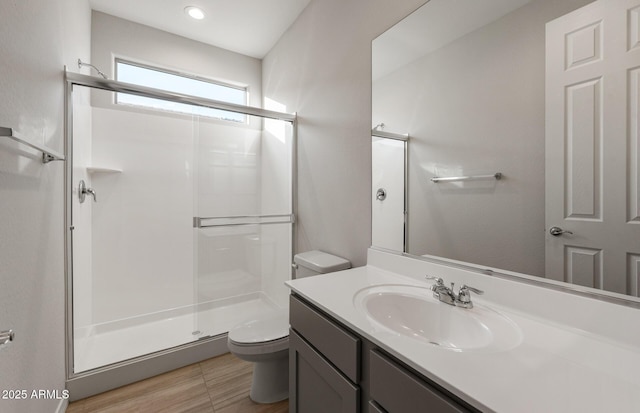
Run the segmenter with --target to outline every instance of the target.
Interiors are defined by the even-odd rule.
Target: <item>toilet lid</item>
[[[230,330],[228,334],[229,339],[237,343],[255,343],[271,341],[279,339],[288,336],[289,332],[288,310],[278,310],[252,318],[252,319],[241,324]]]

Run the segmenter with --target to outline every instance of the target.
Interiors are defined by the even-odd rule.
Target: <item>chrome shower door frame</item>
[[[404,207],[403,214],[404,218],[403,223],[404,227],[403,248],[403,253],[407,253],[409,249],[409,191],[408,187],[409,183],[409,146],[410,138],[409,134],[401,134],[383,131],[376,128],[371,129],[371,136],[374,137],[399,141],[403,142],[403,147],[404,155],[403,159],[404,163],[404,196],[403,194]],[[373,220],[370,226],[373,228]],[[386,197],[386,192],[384,196]],[[372,215],[371,213],[373,219],[373,212]]]
[[[73,98],[74,85],[102,90],[129,94],[203,107],[228,111],[289,122],[292,126],[291,196],[291,214],[287,221],[291,223],[291,263],[296,243],[295,218],[297,214],[297,118],[295,113],[291,114],[181,94],[105,79],[65,71],[65,138],[64,142],[65,162],[65,213],[64,224],[65,236],[65,315],[66,379],[68,384],[85,378],[91,381],[91,386],[96,386],[97,382],[105,382],[101,391],[135,381],[134,375],[118,373],[136,370],[134,363],[139,362],[148,363],[152,358],[174,353],[171,361],[163,364],[160,370],[152,370],[156,375],[160,371],[178,367],[180,357],[175,357],[175,353],[182,351],[190,355],[185,358],[186,361],[204,354],[203,347],[221,342],[221,336],[210,337],[169,349],[127,360],[79,373],[74,372],[73,292],[73,223],[72,219],[73,197]],[[96,375],[106,374],[107,380],[96,380]],[[76,387],[84,389],[87,385],[75,385]]]

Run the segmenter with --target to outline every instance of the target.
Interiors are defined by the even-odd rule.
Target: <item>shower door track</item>
[[[74,354],[73,343],[73,307],[71,298],[73,294],[73,259],[72,241],[73,231],[71,201],[73,196],[72,183],[73,164],[72,160],[73,146],[73,86],[81,86],[108,91],[128,94],[238,113],[288,122],[292,123],[291,198],[291,214],[274,216],[241,217],[245,219],[249,218],[264,222],[233,223],[228,225],[268,224],[273,223],[291,223],[291,259],[293,263],[293,254],[296,243],[295,218],[297,211],[297,114],[281,112],[171,92],[67,71],[65,67],[65,182],[65,309],[66,331],[65,337],[66,345],[66,373],[67,383],[84,378],[90,379],[99,374],[107,373],[113,376],[118,376],[118,370],[132,368],[132,363],[138,360],[145,362],[157,355],[172,354],[177,351],[190,352],[187,354],[202,354],[205,345],[219,346],[221,337],[217,336],[206,338],[169,349],[127,360],[75,374],[73,367]],[[122,385],[131,383],[125,378],[111,380]],[[164,371],[168,371],[170,363],[176,369],[176,361],[165,363]],[[197,220],[220,219],[194,217],[194,227]],[[202,228],[221,225],[212,225],[202,225]]]
[[[122,82],[69,72],[65,72],[65,78],[68,86],[76,85],[83,86],[109,91],[136,95],[151,98],[155,98],[173,102],[221,110],[267,118],[291,122],[296,121],[296,113],[292,114],[232,103],[193,96]]]

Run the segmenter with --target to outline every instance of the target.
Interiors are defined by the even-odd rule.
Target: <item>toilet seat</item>
[[[288,349],[289,330],[288,311],[284,310],[280,310],[261,315],[239,325],[228,332],[228,342],[230,351],[239,353],[250,354],[259,354],[272,353]]]
[[[266,355],[270,354],[277,355],[277,353],[284,351],[288,351],[289,345],[289,336],[279,339],[266,342],[252,343],[254,344],[237,343],[230,339],[229,338],[227,344],[230,352],[238,356],[251,356]]]

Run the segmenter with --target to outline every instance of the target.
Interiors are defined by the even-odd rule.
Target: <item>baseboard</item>
[[[132,362],[103,369],[67,380],[66,387],[69,391],[70,401],[76,401],[151,377],[214,357],[228,352],[227,341],[227,335],[223,334],[210,339],[203,340],[194,344],[148,356]]]
[[[65,413],[67,409],[69,403],[68,399],[61,399],[59,401],[57,409],[56,408],[55,413]]]

